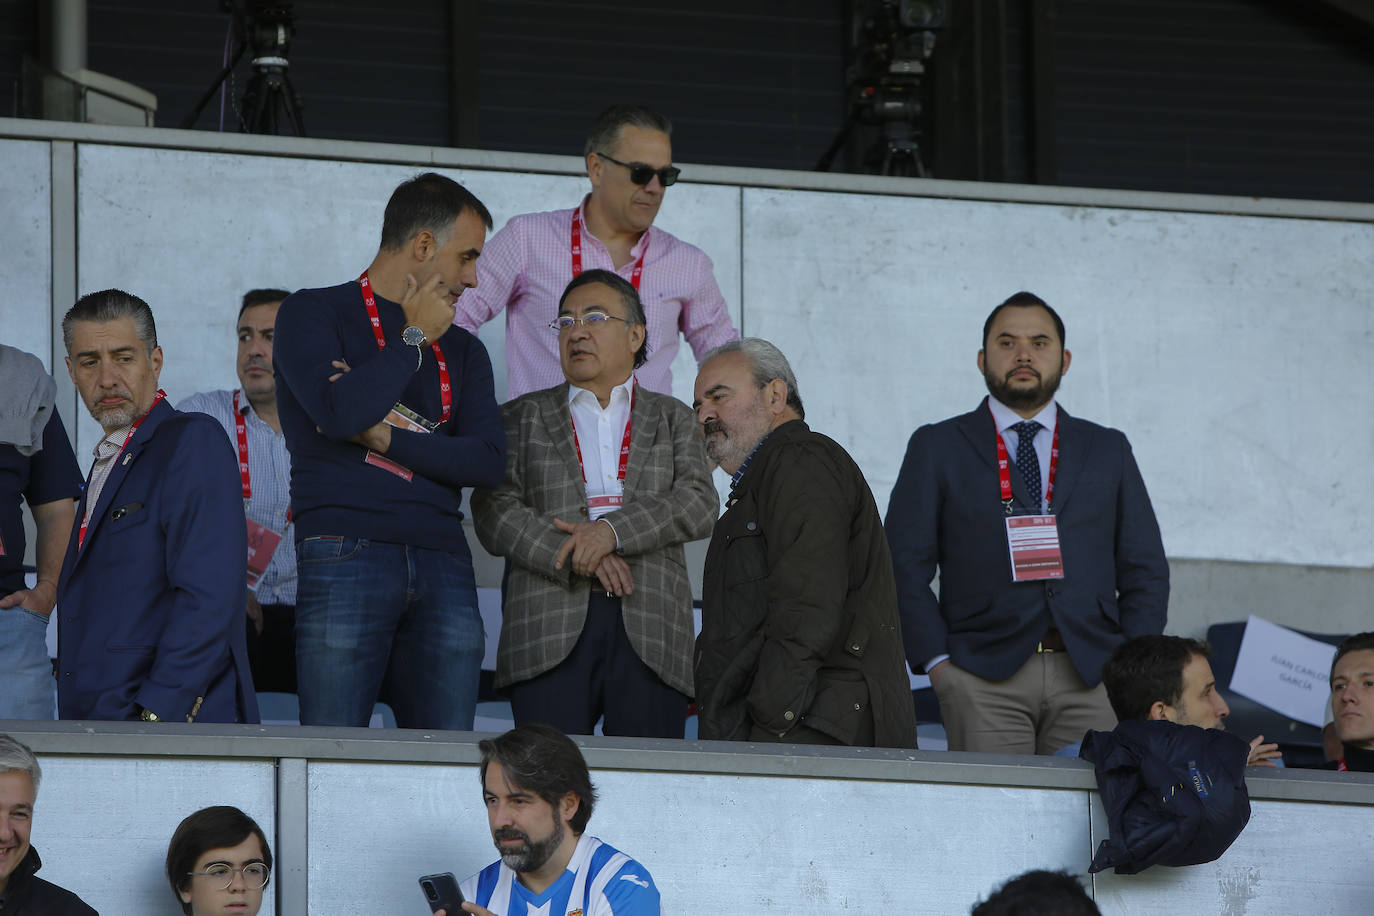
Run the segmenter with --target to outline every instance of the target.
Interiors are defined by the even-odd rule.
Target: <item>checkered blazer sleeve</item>
[[[671,441],[632,440],[631,468],[637,468],[633,487],[627,479],[624,507],[606,517],[618,534],[621,553],[630,557],[709,536],[717,518],[718,500],[711,478],[702,438],[692,410],[673,397],[637,395],[633,432],[654,430],[654,439]]]
[[[507,462],[503,482],[494,490],[474,489],[471,501],[476,532],[483,547],[493,555],[505,557],[517,565],[567,587],[573,578],[570,562],[561,571],[555,568],[556,555],[567,536],[554,527],[553,518],[577,519],[580,480],[570,481],[560,467],[562,460],[541,418],[536,394],[504,404],[502,413],[507,445]]]

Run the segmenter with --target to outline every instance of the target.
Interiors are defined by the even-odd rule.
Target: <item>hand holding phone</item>
[[[455,916],[466,913],[460,906],[465,901],[453,873],[441,873],[423,876],[418,879],[420,886],[433,913],[443,910],[447,916]]]

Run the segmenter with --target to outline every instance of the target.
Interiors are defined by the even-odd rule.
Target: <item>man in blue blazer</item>
[[[104,431],[75,521],[59,583],[58,705],[60,718],[162,721],[257,722],[258,712],[247,661],[242,612],[246,575],[246,529],[234,453],[218,424],[207,415],[174,411],[157,385],[163,359],[151,311],[143,300],[115,289],[82,296],[62,320],[69,373],[90,412]]]
[[[1131,636],[1162,633],[1167,612],[1168,567],[1150,500],[1126,438],[1121,432],[1069,416],[1053,397],[1071,362],[1061,318],[1040,298],[1022,291],[997,307],[986,321],[978,363],[990,394],[975,411],[915,430],[890,500],[885,525],[893,557],[908,664],[931,676],[952,750],[1047,754],[1081,739],[1087,729],[1110,730],[1116,720],[1101,684],[1101,667],[1116,646]],[[930,587],[938,568],[939,596]]]

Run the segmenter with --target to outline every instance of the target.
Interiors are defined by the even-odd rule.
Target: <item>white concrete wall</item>
[[[51,185],[50,144],[40,141],[0,140],[0,214],[0,275],[6,286],[5,294],[0,297],[0,342],[33,353],[49,365],[52,357],[51,288]]]
[[[643,862],[661,890],[664,914],[775,914],[890,913],[948,915],[964,913],[1006,879],[1032,868],[1063,869],[1083,877],[1106,828],[1090,765],[1078,760],[797,747],[788,755],[737,744],[580,738],[600,796],[588,831]],[[160,869],[172,831],[183,816],[208,804],[234,804],[253,815],[276,842],[273,890],[290,916],[401,916],[426,913],[416,878],[448,870],[463,878],[495,860],[478,781],[476,735],[227,726],[142,726],[136,723],[6,723],[40,755],[46,774],[36,809],[32,839],[45,858],[44,876],[75,891],[107,916],[170,916],[177,911]],[[1254,770],[1248,772],[1253,817],[1236,842],[1215,862],[1184,868],[1156,867],[1136,876],[1092,876],[1090,889],[1106,916],[1200,914],[1283,916],[1294,913],[1363,914],[1374,891],[1366,852],[1374,842],[1374,779],[1368,775]]]
[[[864,470],[883,508],[913,428],[974,407],[985,391],[974,364],[982,321],[992,306],[1017,289],[1033,289],[1065,317],[1074,364],[1061,389],[1061,403],[1076,415],[1121,428],[1131,437],[1172,558],[1374,571],[1374,519],[1359,497],[1361,459],[1374,452],[1367,356],[1374,329],[1374,206],[1310,204],[717,169],[689,165],[664,204],[659,224],[702,247],[713,258],[721,287],[743,332],[773,339],[793,361],[812,425],[847,445]],[[79,292],[120,285],[153,305],[166,355],[163,385],[175,401],[196,390],[233,385],[234,321],[239,294],[252,286],[319,286],[355,276],[374,253],[384,202],[397,181],[434,166],[472,188],[492,208],[498,227],[515,212],[571,206],[586,189],[577,159],[169,132],[44,125],[57,139],[0,139],[0,199],[10,216],[0,228],[0,265],[12,294],[0,300],[0,339],[46,355],[52,351],[51,326],[70,303],[51,292],[73,285],[62,265],[74,264]],[[65,385],[63,408],[77,423],[77,454],[86,465],[97,429]],[[503,328],[498,320],[482,330],[504,391]],[[49,146],[74,151],[75,175],[50,182]],[[1283,622],[1322,629],[1305,608],[1251,608]],[[674,366],[676,394],[689,400],[694,365],[685,347]],[[1353,593],[1334,585],[1331,629],[1344,629]],[[48,201],[74,189],[74,214],[50,212]],[[34,123],[0,121],[0,138],[35,130]],[[74,222],[72,239],[49,241]]]

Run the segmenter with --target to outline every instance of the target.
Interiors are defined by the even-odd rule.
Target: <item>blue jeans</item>
[[[46,644],[48,617],[19,607],[0,609],[0,719],[55,719],[56,683]]]
[[[366,726],[379,696],[392,706],[399,727],[471,731],[484,649],[484,634],[469,555],[356,538],[310,537],[298,544],[298,592],[296,608],[296,660],[302,725]]]

